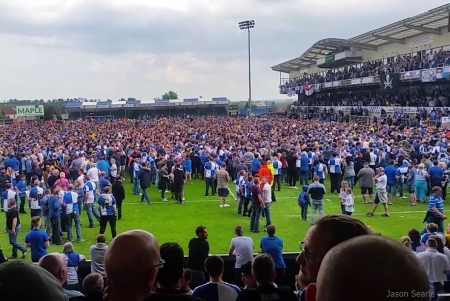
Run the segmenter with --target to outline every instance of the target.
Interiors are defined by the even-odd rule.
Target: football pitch
[[[185,184],[185,204],[181,205],[170,199],[170,193],[165,193],[170,202],[162,202],[158,190],[153,187],[149,190],[152,204],[148,205],[144,202],[140,203],[140,196],[132,195],[132,186],[127,179],[124,183],[127,196],[122,207],[124,220],[117,221],[117,233],[132,229],[144,229],[154,234],[160,244],[171,241],[177,241],[182,247],[187,255],[188,240],[195,236],[195,228],[200,225],[206,226],[209,234],[208,238],[211,254],[228,254],[230,241],[234,234],[234,226],[241,225],[244,229],[244,234],[253,237],[255,243],[254,252],[260,252],[259,239],[267,234],[263,232],[254,234],[249,231],[250,219],[237,214],[236,202],[230,194],[226,202],[232,206],[224,208],[219,208],[218,197],[204,197],[204,182],[200,180],[194,180],[193,184]],[[409,199],[394,198],[394,206],[390,206],[390,217],[381,217],[383,210],[379,207],[373,218],[364,216],[370,209],[372,205],[362,203],[359,186],[353,190],[355,194],[355,211],[354,216],[360,219],[374,230],[382,235],[398,240],[402,235],[406,235],[408,230],[413,227],[421,230],[424,225],[422,222],[427,208],[427,204],[419,204],[415,207],[409,207]],[[276,235],[284,239],[284,252],[297,252],[310,223],[300,218],[300,209],[296,201],[301,190],[294,190],[282,183],[281,192],[275,191],[277,202],[271,205],[272,224],[276,226]],[[94,243],[99,230],[98,222],[93,229],[88,228],[87,212],[83,211],[81,217],[83,242],[73,242],[75,251],[88,257],[89,247]],[[325,214],[340,213],[340,203],[337,194],[328,193],[324,199],[325,203],[324,210]],[[19,243],[24,242],[26,232],[30,229],[29,209],[27,214],[20,215],[22,225],[18,238]],[[5,255],[12,255],[7,233],[1,230],[0,239],[0,245]],[[62,246],[51,245],[49,252],[62,252]],[[105,233],[108,244],[112,237],[108,226]],[[260,230],[264,230],[265,218],[260,219]],[[0,223],[5,224],[5,215],[1,214]],[[324,184],[329,190],[329,181]],[[310,219],[311,208],[308,208],[308,214]],[[230,184],[234,193],[234,184]],[[72,230],[76,237],[74,226]],[[31,259],[29,254],[26,259]]]

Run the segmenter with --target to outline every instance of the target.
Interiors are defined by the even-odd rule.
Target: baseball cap
[[[38,301],[67,301],[68,299],[61,286],[54,276],[44,269],[38,266],[25,261],[19,261],[15,260],[0,264],[0,295],[2,301],[13,301],[17,300]],[[26,288],[25,290],[22,283],[26,283]]]
[[[384,171],[386,170],[382,167],[378,167],[377,170],[385,172]]]

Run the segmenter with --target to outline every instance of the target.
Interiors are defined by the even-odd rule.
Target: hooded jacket
[[[144,167],[139,171],[138,178],[140,180],[140,184],[141,188],[146,188],[150,187],[151,183],[151,171],[148,167]]]

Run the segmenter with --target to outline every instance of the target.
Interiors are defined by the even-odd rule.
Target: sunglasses
[[[157,264],[152,266],[152,268],[163,268],[163,267],[165,263],[165,261],[163,260],[159,260],[161,261]]]

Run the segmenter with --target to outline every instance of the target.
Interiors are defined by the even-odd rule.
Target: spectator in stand
[[[68,269],[65,261],[62,255],[58,253],[51,253],[46,255],[40,259],[38,265],[46,270],[52,274],[60,284],[62,287],[67,280]],[[83,300],[84,296],[82,293],[77,290],[68,290],[63,288],[64,293],[66,294],[70,301],[79,301]]]
[[[446,275],[450,273],[450,267],[449,260],[446,255],[439,253],[437,250],[438,245],[436,240],[432,238],[429,238],[426,243],[427,248],[426,251],[417,254],[417,257],[424,267],[427,273],[428,277],[431,282],[443,282],[447,280],[447,276]]]
[[[253,260],[253,251],[254,243],[252,238],[244,235],[244,232],[241,226],[235,226],[234,231],[236,237],[232,238],[230,243],[229,256],[235,256],[235,272],[237,279],[237,283],[235,283],[239,285],[241,284],[239,280],[240,278],[241,272],[240,270],[242,265],[248,262]]]
[[[84,294],[87,301],[102,301],[103,299],[103,295],[104,281],[103,276],[97,273],[89,273],[84,279],[82,284],[82,288],[81,292]]]
[[[419,231],[413,228],[409,230],[408,235],[411,241],[411,248],[414,252],[418,253],[422,252],[426,250],[426,246],[421,242],[421,236]]]
[[[205,261],[208,257],[210,249],[209,244],[207,240],[208,234],[207,230],[205,226],[198,226],[195,232],[196,236],[189,241],[188,250],[188,255],[186,264],[186,268],[191,272],[192,278],[191,284],[191,288],[194,288],[205,283],[206,280],[204,272],[205,270]]]
[[[155,282],[158,272],[165,262],[161,259],[158,244],[155,237],[148,232],[141,230],[131,230],[120,234],[112,241],[105,255],[104,263],[108,281],[108,286],[105,290],[107,291],[105,299],[111,301],[120,301],[124,300],[135,301],[145,300],[150,294]]]
[[[281,286],[285,284],[286,272],[286,266],[282,255],[283,247],[283,240],[280,238],[275,236],[275,232],[276,230],[274,225],[269,225],[266,229],[268,235],[266,237],[262,237],[260,241],[260,247],[262,253],[266,253],[272,256],[275,266],[276,276],[275,283]]]
[[[296,262],[302,266],[296,279],[299,286],[300,301],[305,301],[305,293],[304,288],[310,284],[317,282],[317,277],[322,260],[329,250],[335,246],[354,237],[372,234],[371,230],[359,220],[347,215],[327,215],[318,219],[314,225],[307,232],[303,241],[304,245],[303,250],[297,257]]]
[[[426,273],[422,267],[418,266],[419,262],[413,253],[409,251],[396,241],[376,235],[365,235],[348,240],[332,248],[324,257],[317,278],[317,283],[309,285],[306,291],[306,301],[319,301],[375,300],[379,301],[395,299],[395,297],[410,301],[416,300],[423,301],[428,301],[432,295]],[[376,285],[372,282],[366,280],[364,275],[385,275],[376,281]],[[364,270],[360,269],[364,265]]]
[[[236,286],[223,281],[222,278],[224,271],[224,263],[222,258],[218,256],[209,256],[205,261],[205,269],[209,276],[210,280],[209,282],[200,286],[196,287],[192,293],[192,296],[198,297],[207,301],[235,301],[240,291],[239,287]]]
[[[259,254],[254,259],[252,263],[252,272],[257,284],[257,289],[243,289],[236,300],[237,301],[250,301],[263,300],[263,296],[270,295],[271,300],[298,301],[298,298],[290,288],[286,286],[277,287],[274,283],[276,276],[275,267],[273,259],[269,254]]]
[[[68,242],[64,244],[62,255],[67,266],[67,279],[63,287],[70,290],[80,290],[81,288],[79,284],[78,275],[78,268],[81,262],[86,260],[85,256],[78,253],[74,251],[74,248],[71,242]]]
[[[240,273],[241,271],[241,279],[244,285],[242,288],[243,289],[247,289],[251,288],[254,289],[257,287],[255,279],[253,277],[252,273],[252,269],[251,264],[252,266],[252,261],[249,261],[241,266]]]
[[[68,301],[67,296],[63,291],[63,289],[54,276],[40,266],[24,261],[11,261],[0,264],[0,290],[1,300],[8,301],[16,300],[51,301]],[[24,283],[26,283],[26,287],[24,287]]]
[[[106,277],[105,267],[104,266],[104,262],[105,254],[108,248],[105,237],[103,234],[98,234],[96,240],[96,244],[91,246],[89,251],[91,260],[91,273],[98,273],[102,275],[104,277]]]
[[[184,271],[183,267],[184,263],[184,254],[183,250],[179,244],[174,242],[169,242],[161,245],[160,248],[161,262],[163,262],[160,267],[157,277],[157,285],[154,291],[152,291],[150,297],[146,300],[151,301],[177,300],[182,301],[204,301],[204,300],[190,295],[184,290],[180,290],[179,285],[183,278]]]

